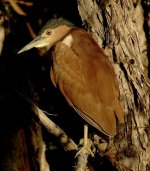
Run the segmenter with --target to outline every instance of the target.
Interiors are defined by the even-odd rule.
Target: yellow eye
[[[51,30],[47,30],[46,33],[47,35],[51,35],[52,31]]]

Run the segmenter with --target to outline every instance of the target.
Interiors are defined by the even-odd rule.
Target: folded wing
[[[71,47],[61,42],[56,44],[54,53],[53,54],[53,66],[51,69],[51,77],[53,84],[59,88],[69,104],[74,108],[79,115],[91,125],[107,135],[114,136],[116,133],[116,116],[120,122],[124,122],[123,114],[122,109],[120,105],[119,99],[119,91],[113,68],[111,64],[107,58],[100,49],[96,43],[89,34],[84,31],[80,29],[75,29],[70,33],[73,38],[73,42]]]

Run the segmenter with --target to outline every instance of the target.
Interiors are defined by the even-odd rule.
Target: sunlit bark
[[[114,1],[110,0],[106,1],[92,0],[78,0],[78,7],[81,18],[85,26],[107,55],[113,64],[118,80],[119,84],[121,97],[120,97],[124,111],[126,121],[124,130],[118,130],[118,134],[109,144],[105,154],[110,158],[111,162],[115,165],[118,170],[123,170],[146,171],[149,167],[150,152],[149,135],[150,131],[149,124],[150,115],[149,110],[149,86],[147,77],[148,59],[146,51],[146,41],[145,34],[143,28],[143,10],[140,3],[130,0],[120,1],[122,0]]]

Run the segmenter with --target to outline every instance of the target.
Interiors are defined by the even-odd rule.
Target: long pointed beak
[[[37,37],[25,46],[17,53],[19,54],[23,52],[27,51],[35,47],[38,48],[38,47],[42,47],[46,46],[46,43],[43,41],[46,39],[40,36],[37,36]]]

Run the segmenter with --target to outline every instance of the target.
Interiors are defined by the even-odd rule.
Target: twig
[[[32,6],[34,4],[32,2],[28,2],[19,0],[15,1],[19,4],[21,4],[27,6]]]
[[[5,32],[4,27],[1,23],[0,26],[0,55],[1,55],[3,48],[3,46],[5,38]]]
[[[42,110],[38,108],[34,103],[33,106],[33,111],[39,119],[41,123],[45,126],[50,133],[59,138],[60,142],[64,147],[67,151],[69,151],[76,150],[77,148],[77,146],[73,140],[69,137],[67,135],[62,129],[53,122],[44,114]]]
[[[14,10],[15,11],[20,15],[24,16],[28,16],[27,15],[17,3],[18,2],[16,2],[12,0],[8,0],[8,2],[9,2],[11,6]]]
[[[26,22],[26,25],[32,38],[34,39],[36,36],[36,35],[33,30],[29,22]]]

